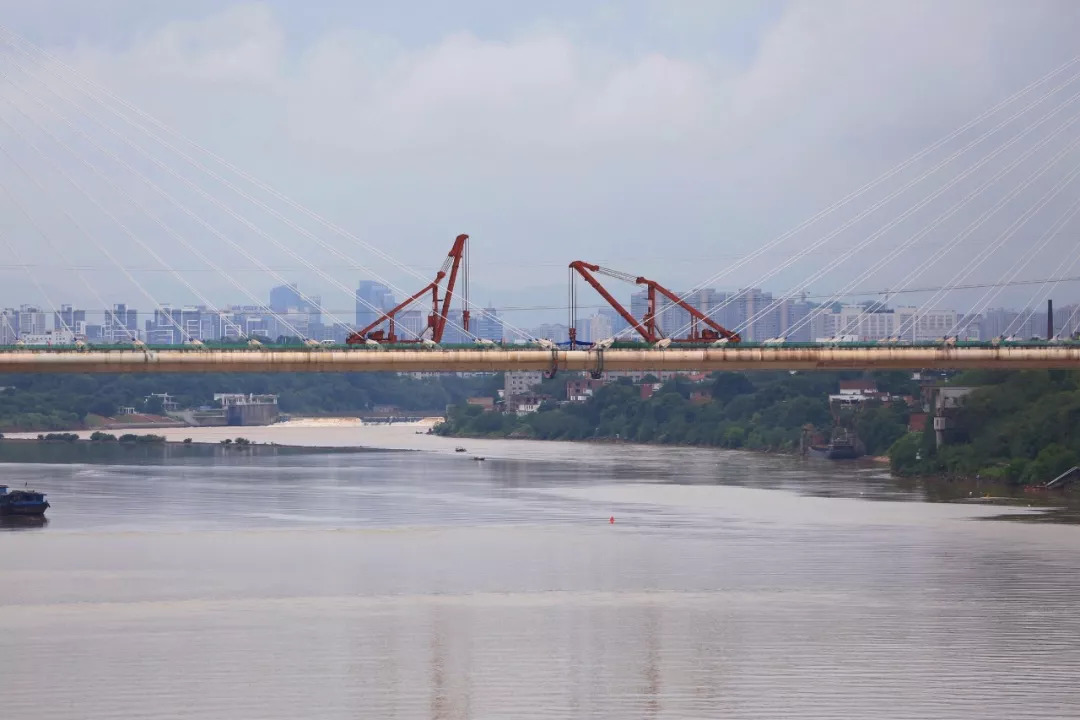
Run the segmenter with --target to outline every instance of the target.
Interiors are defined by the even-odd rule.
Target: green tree
[[[1021,478],[1022,481],[1028,484],[1040,484],[1048,482],[1067,470],[1080,464],[1080,459],[1075,451],[1053,442],[1041,450],[1031,463],[1027,465]]]
[[[889,449],[888,453],[891,471],[897,475],[916,475],[922,470],[922,458],[921,453],[922,433],[908,433],[897,439]]]
[[[855,429],[858,437],[863,444],[868,454],[877,455],[888,450],[907,430],[907,411],[900,403],[887,405],[880,403],[873,403],[860,408],[855,420]]]

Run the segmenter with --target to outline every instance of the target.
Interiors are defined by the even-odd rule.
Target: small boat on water
[[[485,457],[481,456],[474,456],[473,460],[480,462],[485,461]]]
[[[44,493],[25,489],[10,491],[7,485],[0,485],[0,515],[41,516],[50,506]]]
[[[455,448],[455,452],[462,453],[466,452],[466,448],[460,446]]]

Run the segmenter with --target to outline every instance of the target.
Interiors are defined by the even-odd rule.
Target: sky
[[[374,247],[426,278],[437,268],[457,233],[470,233],[473,301],[517,306],[565,303],[567,263],[580,259],[651,277],[682,291],[725,272],[713,285],[830,294],[858,280],[861,288],[895,287],[1040,166],[1038,154],[876,272],[872,263],[916,234],[952,202],[1051,132],[1052,122],[1021,138],[913,216],[903,212],[937,187],[926,182],[820,247],[818,240],[957,148],[966,136],[746,264],[736,263],[1074,56],[1080,29],[1080,5],[1070,0],[915,0],[666,1],[509,3],[492,0],[381,3],[344,0],[213,2],[206,0],[0,0],[0,23],[126,101],[351,233],[334,235],[302,212],[248,184],[240,196],[153,138],[61,82],[55,63],[4,42],[0,96],[0,183],[4,184],[0,307],[23,302],[127,303],[253,302],[282,280],[296,281],[330,308],[351,309],[348,292],[359,280],[378,276],[409,292],[426,282],[368,249]],[[1049,277],[1075,245],[1075,232],[1052,237],[1034,259],[1031,250],[1075,195],[1068,185],[970,275],[969,281],[993,281],[1030,258],[1019,277]],[[948,254],[915,275],[914,286],[948,282],[1076,165],[1069,154]],[[1015,136],[1053,106],[1048,103],[981,145],[954,174]],[[820,271],[894,220],[895,225],[828,273]],[[1031,288],[1003,291],[1001,302],[1023,305]],[[1048,154],[1080,135],[1071,127],[1042,150]],[[981,292],[952,294],[940,302],[974,303]],[[153,191],[132,169],[154,180],[180,205]],[[1080,283],[1062,286],[1061,300],[1080,299]],[[222,175],[222,167],[184,145],[198,161]],[[137,205],[157,211],[156,223]]]

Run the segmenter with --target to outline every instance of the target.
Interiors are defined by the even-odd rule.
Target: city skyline
[[[190,339],[206,341],[288,337],[343,343],[348,334],[374,323],[380,311],[388,311],[398,302],[394,294],[381,283],[366,280],[358,282],[351,321],[327,322],[320,295],[306,295],[295,281],[270,288],[265,305],[230,304],[214,309],[199,305],[172,306],[168,304],[142,311],[123,302],[99,309],[63,304],[56,310],[27,302],[0,308],[0,346],[31,338],[58,344],[84,339],[90,342],[123,343],[139,340],[156,345],[180,344]],[[842,337],[870,340],[901,336],[911,340],[934,340],[950,331],[974,339],[989,339],[1006,333],[1022,337],[1045,337],[1048,319],[1045,309],[995,307],[973,316],[950,309],[935,310],[871,300],[855,303],[816,304],[804,297],[793,299],[756,288],[728,291],[707,288],[679,293],[687,302],[730,330],[738,329],[746,341],[761,341],[782,337],[794,343]],[[497,306],[472,306],[469,336],[464,332],[460,308],[450,310],[444,343],[466,344],[476,337],[497,341],[517,339],[516,326]],[[616,337],[640,339],[624,318],[608,305],[588,303],[579,306],[576,337],[585,343]],[[551,307],[547,321],[521,329],[532,336],[564,343],[570,338],[565,308]],[[424,334],[429,310],[423,297],[398,316],[399,336],[410,340]],[[687,330],[690,315],[664,298],[658,306],[657,326],[665,338]],[[1080,330],[1080,303],[1056,303],[1054,311],[1055,335],[1072,334]],[[646,313],[646,292],[638,291],[625,296],[625,307],[639,320]]]

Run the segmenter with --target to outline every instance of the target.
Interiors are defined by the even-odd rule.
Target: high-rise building
[[[664,337],[684,337],[690,333],[691,314],[681,306],[673,302],[665,296],[658,295],[657,302],[657,325]],[[695,301],[700,301],[699,297],[683,301],[692,307],[696,307]],[[682,298],[688,294],[684,291],[674,291],[676,296]]]
[[[423,312],[417,309],[410,309],[398,313],[395,318],[395,329],[396,335],[400,338],[408,340],[412,340],[421,336],[426,327],[427,318]],[[446,331],[449,332],[449,326]]]
[[[184,317],[185,313],[183,308],[174,308],[166,304],[155,310],[152,317],[145,321],[145,338],[147,343],[151,345],[174,345],[182,343],[189,338],[185,333],[186,329]]]
[[[1016,311],[1003,308],[995,308],[984,311],[980,327],[980,337],[987,339],[1002,337],[1017,333],[1020,314]]]
[[[489,307],[482,312],[473,313],[471,317],[471,330],[478,338],[500,342],[504,339],[504,330],[502,321],[498,318],[497,309]]]
[[[277,286],[271,289],[269,294],[270,308],[274,313],[286,313],[306,305],[299,292],[297,283]]]
[[[599,313],[599,312],[588,318],[586,325],[588,332],[588,336],[587,340],[591,342],[597,342],[614,337],[614,330],[610,315]]]
[[[1054,311],[1054,328],[1056,337],[1068,338],[1074,336],[1080,328],[1080,310],[1076,304],[1072,305],[1055,306]]]
[[[786,301],[780,307],[780,333],[788,342],[809,342],[813,339],[812,330],[812,322],[810,316],[814,309],[805,299],[798,302]]]
[[[317,296],[305,296],[301,294],[296,283],[271,288],[269,308],[277,321],[273,332],[274,336],[292,336],[296,335],[307,338],[322,336],[321,319],[321,298]]]
[[[612,331],[612,336],[618,335],[629,328],[629,323],[616,311],[612,308],[604,307],[597,312],[610,320]]]
[[[75,309],[69,304],[63,304],[58,312],[54,312],[54,330],[67,329],[72,331],[77,335],[83,335],[77,328],[78,323],[85,324],[86,318],[86,310]]]
[[[648,312],[648,297],[646,291],[640,291],[632,294],[630,298],[630,314],[640,322],[642,321]],[[627,324],[627,330],[626,334],[630,340],[641,340],[642,338],[638,329]]]
[[[111,309],[104,310],[104,319],[102,325],[102,341],[109,343],[129,343],[138,339],[138,333],[137,310],[128,308],[125,304],[114,304]]]
[[[39,307],[28,305],[21,305],[18,314],[17,328],[20,337],[29,335],[40,336],[44,335],[46,331],[46,315]]]
[[[190,340],[198,340],[200,341],[208,339],[203,334],[203,316],[208,313],[206,306],[184,306],[175,317],[180,328],[178,330],[178,340],[181,342],[186,342]]]
[[[221,340],[223,336],[222,329],[221,314],[217,312],[211,311],[206,308],[202,308],[202,312],[200,313],[199,324],[198,338],[204,342]]]
[[[265,341],[273,339],[277,336],[272,334],[276,328],[273,318],[264,306],[227,306],[221,310],[212,322],[218,326],[222,338],[227,340],[258,339]]]
[[[12,308],[6,308],[0,311],[0,345],[12,345],[16,343],[18,339],[18,312]]]
[[[980,314],[969,313],[967,314],[958,314],[954,334],[961,340],[978,340],[982,339],[980,330],[983,318]]]
[[[728,329],[733,329],[739,322],[737,302],[731,300],[731,294],[710,288],[701,288],[689,292],[683,291],[674,293],[678,298],[704,315],[710,320]],[[656,326],[663,337],[677,338],[689,336],[693,327],[700,334],[708,325],[692,317],[691,313],[662,294],[657,294]],[[636,319],[643,320],[648,310],[648,291],[638,291],[631,296],[630,312]],[[619,320],[613,323],[613,332],[625,337],[640,339],[640,335],[635,330],[629,330],[629,323],[612,311],[611,314]]]
[[[308,327],[308,336],[314,338],[322,335],[323,331],[322,310],[322,303],[321,296],[317,295],[312,295],[308,297],[310,301],[303,310],[305,314]]]
[[[442,342],[445,344],[464,344],[471,343],[473,340],[471,333],[475,331],[474,328],[475,319],[470,316],[470,334],[467,335],[464,330],[463,316],[461,310],[452,310],[448,312],[447,319],[443,334]],[[403,336],[400,331],[398,336]]]
[[[734,308],[733,321],[727,328],[733,330],[738,328],[742,339],[748,341],[761,341],[780,336],[782,302],[775,301],[771,293],[765,292],[758,288],[747,288],[739,291],[731,304]]]
[[[388,287],[378,282],[364,280],[359,283],[355,294],[356,300],[356,328],[360,330],[375,322],[382,313],[393,308],[395,304],[393,295]],[[373,330],[385,329],[385,322]]]

